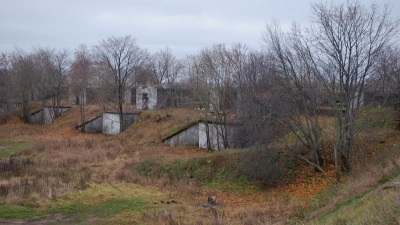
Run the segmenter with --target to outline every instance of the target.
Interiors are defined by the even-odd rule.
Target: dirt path
[[[40,225],[59,224],[57,225],[66,224],[74,224],[67,216],[60,214],[54,214],[50,215],[46,215],[42,217],[38,218],[22,219],[4,219],[0,218],[0,225],[14,225],[25,224],[36,225]]]
[[[49,214],[39,218],[21,219],[6,219],[0,218],[0,225],[72,225],[78,223],[72,219],[71,216],[66,215],[62,214]],[[95,224],[97,223],[95,222],[99,220],[99,218],[94,216],[93,217],[89,217],[83,222],[86,224]]]

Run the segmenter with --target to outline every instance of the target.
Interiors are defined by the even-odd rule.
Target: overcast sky
[[[65,0],[0,0],[0,52],[9,52],[18,47],[28,51],[35,47],[45,47],[74,49],[80,44],[85,44],[90,47],[97,44],[99,40],[112,36],[120,36],[131,35],[137,38],[139,46],[147,48],[151,53],[169,46],[176,55],[196,54],[201,48],[210,46],[215,43],[224,43],[229,44],[237,42],[246,44],[253,48],[261,48],[261,35],[266,23],[276,19],[282,26],[289,26],[294,20],[300,23],[307,23],[310,18],[310,4],[318,0],[207,0]],[[393,16],[400,18],[400,0],[378,0],[379,4],[385,2],[391,4]],[[360,0],[364,2],[373,2],[370,0]]]

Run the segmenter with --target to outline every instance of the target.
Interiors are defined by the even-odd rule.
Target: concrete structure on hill
[[[185,127],[170,135],[164,139],[164,143],[168,144],[172,146],[184,145],[185,146],[199,146],[199,127],[198,122],[196,122]]]
[[[131,88],[127,90],[126,89],[124,97],[125,103],[126,104],[136,104],[136,88]]]
[[[35,123],[47,124],[51,124],[57,117],[56,115],[60,116],[64,113],[71,109],[71,107],[60,106],[60,107],[47,106],[43,108],[32,113],[31,112],[30,118],[30,122]]]
[[[229,125],[223,126],[222,124],[202,121],[200,121],[191,124],[164,138],[164,143],[173,146],[183,145],[188,146],[195,146],[206,149],[208,148],[207,141],[210,145],[210,149],[216,150],[220,150],[225,149],[224,142],[224,137],[226,134],[227,144],[231,147],[236,147],[233,138],[234,130],[235,126]]]
[[[208,122],[201,122],[198,124],[199,136],[199,147],[202,148],[207,149],[207,144],[208,140],[207,135],[207,131],[209,132],[208,133],[210,148],[214,150],[220,150],[225,148],[224,143],[224,135],[228,136],[227,137],[227,141],[229,146],[233,145],[232,137],[233,133],[233,127],[228,125],[224,126],[220,124],[216,124]]]
[[[164,107],[188,106],[193,105],[193,92],[189,88],[176,86],[168,86],[159,85],[155,86],[141,86],[136,89],[136,108],[140,110],[148,110],[166,108]]]
[[[141,86],[136,91],[136,108],[142,110],[154,109],[159,108],[163,101],[165,101],[161,98],[164,96],[163,93],[163,88],[161,87]]]
[[[121,133],[120,126],[120,119],[118,113],[109,112],[105,112],[100,115],[89,120],[82,124],[78,126],[77,125],[77,129],[87,132],[94,132],[107,134],[114,135]],[[136,121],[137,121],[139,117],[139,113],[125,113],[124,116],[124,125],[125,129]]]
[[[77,129],[81,130],[81,131],[97,133],[102,133],[103,127],[103,116],[102,114],[100,115],[95,117],[89,120],[82,124],[77,126]]]

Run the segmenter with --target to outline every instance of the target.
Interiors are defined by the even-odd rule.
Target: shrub
[[[275,150],[261,147],[241,151],[221,152],[216,152],[210,155],[191,158],[187,159],[171,161],[164,161],[160,159],[147,159],[134,166],[134,171],[138,174],[144,176],[158,178],[167,178],[169,181],[188,180],[192,179],[199,183],[205,184],[212,182],[216,184],[221,183],[248,180],[246,181],[257,183],[263,187],[267,187],[272,185],[276,185],[280,179],[283,172],[283,168],[281,160]]]
[[[272,149],[259,147],[254,147],[256,148],[249,149],[239,154],[241,155],[239,163],[238,162],[239,168],[238,175],[244,175],[248,181],[254,181],[258,183],[263,187],[268,187],[277,184],[281,177],[283,170],[277,151]]]

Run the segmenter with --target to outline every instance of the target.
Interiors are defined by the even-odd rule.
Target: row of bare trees
[[[123,130],[123,107],[125,91],[129,90],[139,84],[173,84],[179,82],[189,86],[194,94],[193,103],[204,110],[205,118],[219,124],[218,129],[222,144],[225,148],[229,147],[227,122],[233,118],[242,123],[235,137],[236,145],[247,146],[265,143],[278,134],[291,130],[296,137],[309,151],[309,161],[321,172],[324,161],[321,155],[321,151],[324,135],[320,122],[320,109],[325,105],[332,106],[335,118],[335,143],[332,147],[338,174],[340,168],[344,171],[351,171],[351,159],[354,153],[353,147],[356,136],[363,127],[356,124],[357,109],[365,102],[363,91],[377,89],[400,94],[400,52],[396,47],[399,31],[399,20],[390,18],[390,10],[388,6],[380,7],[376,5],[366,6],[355,0],[340,4],[321,3],[312,5],[312,22],[304,27],[296,23],[288,30],[284,30],[276,23],[268,24],[263,34],[264,50],[260,51],[251,50],[246,45],[236,44],[229,46],[218,44],[204,48],[196,54],[188,56],[183,60],[176,58],[169,47],[153,54],[138,45],[136,38],[131,36],[113,37],[102,40],[91,49],[81,45],[71,56],[67,50],[57,50],[41,48],[28,53],[18,50],[10,54],[1,56],[0,69],[3,84],[1,104],[14,99],[22,103],[23,117],[28,122],[32,98],[36,96],[45,105],[50,98],[54,106],[60,106],[64,89],[68,86],[84,100],[88,87],[96,87],[100,92],[104,103],[114,104],[120,118],[121,130]],[[84,120],[85,102],[80,101],[82,123]]]
[[[171,84],[176,82],[181,74],[183,67],[182,61],[176,59],[169,47],[153,54],[149,54],[146,49],[139,46],[135,38],[131,36],[112,37],[99,41],[99,44],[90,49],[84,45],[79,46],[73,53],[65,49],[59,50],[48,48],[38,48],[29,53],[18,49],[10,53],[1,55],[1,102],[4,110],[12,103],[17,103],[22,105],[24,121],[29,122],[32,108],[32,101],[39,101],[43,106],[51,104],[57,117],[58,109],[62,104],[62,100],[67,100],[69,90],[78,96],[78,102],[81,107],[81,121],[84,122],[85,100],[89,88],[96,89],[100,98],[104,104],[111,104],[121,117],[121,124],[123,124],[123,105],[125,92],[140,84]]]
[[[363,127],[362,123],[356,123],[358,108],[367,103],[363,93],[368,90],[378,95],[377,87],[389,89],[398,93],[399,63],[398,58],[399,52],[396,47],[399,31],[399,20],[390,18],[390,10],[388,6],[380,7],[376,5],[366,6],[356,1],[349,1],[342,4],[329,4],[321,3],[312,5],[312,22],[304,28],[295,23],[290,30],[283,31],[277,23],[267,25],[263,38],[266,47],[264,52],[250,51],[246,46],[237,44],[229,48],[222,44],[203,49],[198,54],[188,58],[186,70],[200,106],[205,109],[205,115],[211,115],[217,123],[226,124],[227,120],[229,101],[234,105],[233,109],[238,120],[246,124],[242,129],[241,135],[237,137],[244,146],[268,141],[270,137],[286,128],[291,130],[296,137],[309,151],[310,160],[303,158],[313,164],[321,172],[324,161],[321,152],[324,135],[320,122],[320,109],[328,104],[333,110],[335,121],[334,146],[331,146],[338,175],[340,169],[346,172],[351,170],[351,164],[354,153],[354,140]],[[226,148],[229,142],[222,140]],[[221,136],[226,137],[221,128]],[[278,123],[280,129],[274,129]],[[208,114],[211,109],[214,114]]]
[[[31,104],[33,100],[39,100],[44,106],[48,99],[54,108],[55,117],[59,113],[58,106],[60,106],[63,95],[63,90],[67,81],[68,73],[68,67],[69,61],[67,51],[63,50],[58,51],[51,49],[42,48],[34,50],[32,53],[26,53],[20,50],[18,50],[8,55],[2,54],[2,80],[7,84],[2,86],[3,96],[7,96],[7,99],[3,99],[3,102],[6,108],[13,102],[21,103],[24,121],[29,122],[30,118]]]
[[[274,87],[275,79],[269,59],[264,53],[251,50],[245,45],[241,44],[235,44],[229,47],[223,44],[218,44],[209,48],[205,48],[198,54],[187,58],[187,68],[188,82],[195,94],[195,101],[197,106],[204,110],[205,119],[218,124],[217,128],[221,143],[224,148],[231,147],[228,135],[228,124],[232,122],[232,117],[241,124],[235,129],[234,142],[234,146],[245,147],[266,142],[272,137],[273,111],[271,107],[274,101]],[[207,124],[206,126],[206,134],[209,134]]]

